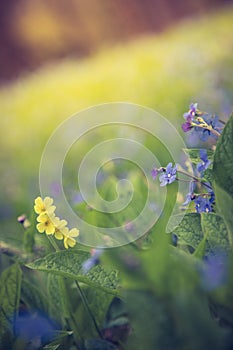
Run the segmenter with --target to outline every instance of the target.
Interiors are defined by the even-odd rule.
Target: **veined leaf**
[[[214,179],[217,185],[224,189],[233,199],[233,116],[231,116],[224,128],[223,132],[218,141],[214,157],[213,169],[214,173]]]
[[[217,208],[224,220],[227,228],[228,235],[228,239],[231,246],[232,248],[233,246],[233,198],[225,191],[215,183],[214,189],[215,189],[216,202]]]
[[[185,245],[183,244],[188,245],[195,249],[197,248],[203,237],[203,233],[202,231],[200,214],[196,213],[190,213],[185,215],[183,219],[174,231],[178,238],[178,244]],[[175,221],[178,217],[179,219],[179,215],[176,215],[171,218]]]
[[[2,272],[0,279],[0,344],[5,333],[9,331],[14,324],[17,316],[17,312],[19,305],[20,293],[21,285],[22,273],[18,265],[14,264]]]
[[[22,280],[21,293],[21,297],[25,303],[29,305],[34,310],[43,312],[43,313],[47,314],[48,310],[48,302],[46,297],[41,290],[38,289],[38,286],[36,286],[31,283],[28,280],[24,279]]]
[[[82,266],[83,262],[87,260],[91,256],[87,252],[79,250],[73,250],[71,251],[62,251],[50,254],[43,258],[37,260],[27,265],[27,267],[32,269],[49,272],[56,274],[82,282],[93,287],[98,288],[115,295],[118,294],[117,289],[117,271],[109,271],[105,270],[102,266],[98,265],[94,267],[86,274],[83,273]]]
[[[222,217],[214,213],[201,213],[201,225],[205,236],[208,243],[209,249],[213,252],[221,251],[230,249],[229,248],[229,243],[227,230],[226,226]]]

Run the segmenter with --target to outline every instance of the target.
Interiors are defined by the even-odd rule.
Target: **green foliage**
[[[33,285],[29,279],[24,278],[22,279],[21,290],[21,298],[27,306],[36,311],[39,310],[44,314],[47,314],[48,312],[49,305],[47,297],[39,288],[38,290],[38,286]]]
[[[214,179],[217,185],[227,192],[233,198],[233,151],[232,153],[233,147],[233,116],[231,116],[223,130],[222,134],[218,141],[214,157],[214,162],[213,166],[214,174]]]
[[[217,215],[214,213],[202,213],[201,216],[201,224],[204,235],[206,238],[210,251],[214,252],[219,251],[227,251],[229,248],[229,244],[227,230],[225,223],[221,216]]]
[[[6,336],[7,333],[9,337],[8,342],[11,343],[10,336],[13,337],[12,330],[14,330],[14,326],[16,321],[19,304],[22,273],[18,265],[14,264],[2,272],[0,279],[0,345],[7,341]]]
[[[232,215],[233,209],[233,151],[232,153],[233,145],[233,116],[231,116],[226,125],[221,136],[218,141],[214,157],[214,162],[213,166],[215,190],[217,202],[217,209],[224,219],[227,227],[228,233],[228,238],[232,247],[233,245],[233,233],[232,229],[233,225],[233,219]]]
[[[232,213],[233,209],[233,198],[219,186],[215,184],[215,190],[217,203],[217,207],[220,214],[221,214],[224,219],[227,228],[228,234],[228,239],[232,247],[233,245],[233,217]]]
[[[184,149],[184,150],[188,155],[191,161],[194,165],[197,165],[200,161],[200,154],[199,156],[200,149],[195,149],[192,148],[188,149]],[[214,152],[213,150],[209,149],[208,148],[207,153],[208,159],[212,161],[213,160]]]
[[[197,248],[203,237],[203,233],[201,223],[201,219],[200,214],[196,213],[190,213],[185,215],[182,221],[178,227],[173,232],[177,235],[179,244],[183,245],[184,244],[189,246],[195,249]],[[171,219],[175,221],[179,216],[178,214],[176,218],[175,216]]]
[[[87,252],[79,250],[74,250],[70,251],[62,251],[50,254],[43,258],[37,260],[27,265],[31,269],[49,272],[52,272],[67,278],[71,278],[83,283],[87,284],[93,287],[101,289],[112,294],[117,294],[117,271],[112,271],[108,272],[101,266],[97,266],[92,269],[86,274],[82,271],[82,263],[89,258],[89,254]]]

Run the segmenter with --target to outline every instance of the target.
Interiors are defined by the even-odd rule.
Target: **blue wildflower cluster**
[[[167,185],[168,184],[170,184],[176,180],[177,166],[176,164],[173,168],[171,162],[165,167],[157,168],[153,168],[151,172],[151,174],[154,180],[157,178],[158,174],[162,173],[159,178],[160,182],[160,186],[163,187]]]
[[[182,124],[182,128],[184,132],[187,132],[193,129],[196,134],[197,132],[201,141],[207,141],[209,137],[212,137],[216,139],[219,137],[222,131],[223,127],[223,122],[219,120],[218,116],[213,116],[205,112],[198,109],[197,107],[197,103],[191,103],[189,107],[189,111],[185,113],[184,114],[183,116],[186,122]]]
[[[199,161],[196,165],[192,164],[193,169],[195,176],[190,175],[182,170],[178,170],[178,163],[173,168],[171,161],[166,167],[152,168],[151,175],[154,181],[159,174],[160,186],[162,187],[171,184],[176,180],[183,181],[177,178],[177,174],[180,173],[191,178],[189,186],[189,191],[182,206],[187,207],[192,203],[194,204],[188,208],[198,213],[205,212],[210,212],[214,211],[215,195],[211,183],[204,180],[205,172],[210,166],[212,161],[208,159],[207,149],[199,149]],[[222,130],[221,123],[217,116],[211,116],[205,112],[200,111],[197,107],[197,103],[192,103],[189,108],[188,112],[184,113],[184,117],[187,121],[181,126],[184,132],[190,131],[192,129],[199,134],[199,136],[202,141],[206,141],[209,136],[218,137]]]

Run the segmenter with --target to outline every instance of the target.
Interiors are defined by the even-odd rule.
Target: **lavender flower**
[[[210,159],[209,161],[208,158],[207,151],[205,149],[201,149],[199,153],[200,155],[201,162],[198,163],[196,168],[199,173],[203,173],[205,169],[206,170],[208,168],[211,163]]]
[[[195,206],[197,213],[206,212],[212,212],[212,203],[211,203],[209,198],[208,197],[204,197],[200,195],[194,199],[195,205]]]
[[[162,187],[168,185],[166,184],[170,184],[175,181],[176,177],[177,169],[177,165],[175,165],[173,169],[171,161],[167,166],[167,167],[163,169],[163,174],[160,175],[159,179],[161,183],[160,186]]]

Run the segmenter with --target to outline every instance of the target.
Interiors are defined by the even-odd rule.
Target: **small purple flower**
[[[103,249],[92,249],[91,253],[91,257],[85,261],[82,265],[82,270],[85,275],[87,273],[91,270],[90,269],[99,264],[100,260],[99,259],[100,257],[103,253]]]
[[[163,168],[163,174],[160,175],[159,179],[161,183],[160,186],[162,187],[168,185],[166,184],[170,184],[175,181],[176,177],[177,169],[177,165],[175,165],[173,169],[171,161],[164,170]]]
[[[201,149],[199,153],[200,155],[201,162],[198,163],[196,168],[199,173],[201,173],[208,168],[211,163],[210,159],[209,161],[208,158],[207,151],[205,149]]]
[[[212,212],[212,203],[211,203],[209,198],[205,197],[203,197],[199,195],[194,199],[195,205],[195,206],[197,213],[206,212]]]
[[[155,180],[157,176],[160,172],[159,169],[155,168],[153,168],[151,172],[151,177],[152,175],[153,180]]]
[[[185,113],[184,114],[183,116],[186,120],[186,122],[188,118],[191,118],[191,120],[194,118],[198,111],[197,106],[199,104],[195,103],[191,103],[189,107],[189,111]]]
[[[192,119],[189,115],[186,119],[186,122],[181,125],[183,126],[181,126],[183,131],[186,132],[190,131],[193,127],[192,120]]]

